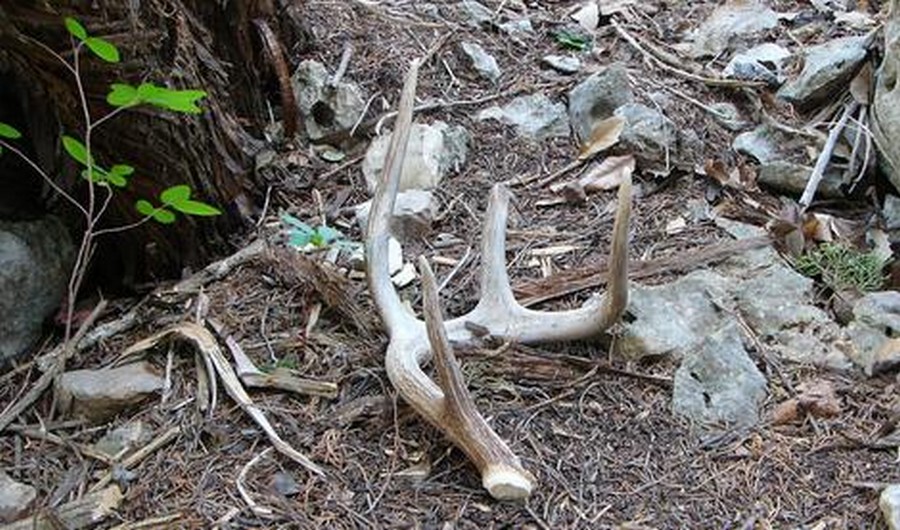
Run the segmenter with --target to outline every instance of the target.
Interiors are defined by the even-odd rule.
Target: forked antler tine
[[[447,336],[439,303],[438,290],[434,276],[426,258],[419,256],[419,267],[422,279],[423,301],[423,312],[440,386],[445,394],[438,404],[440,408],[435,422],[467,455],[481,473],[483,485],[493,497],[503,500],[522,499],[529,496],[534,486],[534,477],[523,468],[518,458],[507,445],[490,427],[478,411],[467,389],[460,369]]]
[[[371,294],[390,334],[409,327],[416,319],[407,311],[393,287],[390,275],[388,254],[390,233],[389,226],[400,184],[400,175],[405,157],[411,126],[419,63],[417,59],[410,62],[410,67],[405,79],[391,141],[384,163],[379,183],[372,204],[365,238],[366,266],[367,277]]]
[[[627,272],[628,259],[627,249],[631,200],[631,178],[628,172],[620,185],[610,253],[608,290],[602,297],[573,310],[548,312],[531,310],[523,307],[515,301],[509,281],[505,258],[505,231],[508,214],[509,193],[501,184],[492,189],[482,240],[482,259],[481,300],[472,312],[457,319],[475,323],[486,328],[492,335],[512,338],[523,343],[530,343],[560,340],[574,340],[592,337],[607,329],[617,321],[626,307],[628,295]],[[455,326],[457,322],[453,321],[447,325]]]

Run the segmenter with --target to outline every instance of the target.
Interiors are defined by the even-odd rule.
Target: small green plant
[[[554,35],[556,42],[565,48],[583,51],[589,47],[591,42],[589,37],[572,31],[562,30],[555,33]]]
[[[339,230],[323,225],[315,227],[301,221],[292,215],[286,213],[281,215],[281,222],[288,227],[288,244],[295,248],[303,250],[312,248],[317,249],[332,247],[351,248],[358,247],[358,243],[348,240]]]
[[[861,252],[844,245],[832,243],[823,243],[816,248],[805,253],[795,260],[795,265],[798,271],[809,277],[821,277],[823,282],[834,290],[841,291],[849,289],[855,289],[861,292],[875,291],[881,288],[884,282],[884,274],[883,270],[886,262],[874,252]]]
[[[63,24],[72,38],[72,58],[70,62],[39,41],[31,40],[61,63],[73,76],[84,121],[84,129],[81,138],[65,133],[60,138],[63,149],[82,169],[80,174],[86,182],[88,193],[85,205],[57,185],[54,181],[40,166],[12,142],[22,137],[22,133],[12,125],[0,122],[0,155],[8,150],[22,159],[49,185],[67,201],[73,205],[85,219],[85,229],[68,282],[67,297],[65,341],[71,337],[74,305],[95,248],[96,238],[104,234],[129,230],[151,220],[165,224],[173,223],[177,218],[176,213],[192,216],[213,216],[221,213],[217,208],[192,198],[193,189],[187,184],[175,185],[160,192],[157,206],[145,198],[138,200],[134,207],[143,217],[138,221],[125,225],[100,229],[98,225],[109,207],[115,188],[126,188],[135,171],[134,167],[125,163],[102,166],[96,161],[92,151],[92,137],[97,128],[126,110],[141,105],[149,105],[163,110],[197,115],[203,110],[196,104],[207,95],[203,90],[177,90],[149,83],[133,86],[122,83],[113,83],[105,101],[114,109],[99,118],[93,118],[84,87],[81,68],[81,53],[86,49],[99,59],[111,63],[119,63],[120,53],[116,46],[103,38],[90,35],[81,23],[74,18],[66,17]]]

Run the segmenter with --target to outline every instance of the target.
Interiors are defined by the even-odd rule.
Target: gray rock
[[[777,160],[780,156],[776,142],[776,134],[770,127],[763,125],[752,130],[737,135],[733,141],[732,148],[738,153],[749,156],[761,163],[764,164]]]
[[[412,125],[400,181],[400,191],[415,189],[427,190],[435,188],[443,177],[451,170],[456,170],[464,164],[467,156],[469,136],[468,132],[461,126],[451,126],[441,121],[437,121],[430,125],[417,123]],[[375,139],[367,151],[362,167],[369,191],[373,193],[377,185],[391,139],[391,134],[385,134]]]
[[[55,396],[61,412],[75,417],[82,416],[91,421],[98,422],[108,419],[142,401],[163,388],[164,381],[147,362],[138,362],[115,368],[92,370],[87,369],[66,372],[59,378],[55,386]]]
[[[710,329],[715,329],[723,324],[723,316],[718,307],[718,301],[727,298],[728,279],[712,271],[699,270],[668,284],[649,287],[634,285],[629,294],[628,313],[634,318],[629,323],[625,323],[617,341],[618,352],[632,359],[668,355],[678,358],[701,342]]]
[[[582,66],[581,61],[576,57],[556,55],[546,55],[541,60],[542,63],[559,72],[565,74],[573,74],[579,72]]]
[[[846,37],[833,40],[823,44],[811,47],[806,51],[804,67],[797,78],[789,81],[777,92],[778,96],[802,109],[806,109],[830,97],[836,89],[846,86],[866,57],[865,37]]]
[[[33,487],[16,481],[0,470],[0,523],[10,523],[24,517],[33,509],[37,496],[37,490]]]
[[[50,217],[35,221],[11,222],[0,221],[0,313],[0,366],[5,361],[21,355],[38,339],[44,322],[62,304],[74,257],[74,246],[67,230],[57,219]]]
[[[740,329],[735,323],[730,322],[707,337],[698,349],[686,353],[674,376],[672,411],[704,427],[746,428],[755,425],[759,420],[758,408],[766,396],[766,380],[748,355],[744,347]]]
[[[437,203],[432,192],[414,189],[399,193],[396,198],[393,214],[390,225],[392,234],[402,239],[425,236],[429,231],[437,212]],[[370,200],[355,207],[355,219],[361,231],[365,232],[372,201]]]
[[[900,362],[899,352],[893,346],[896,337],[900,336],[900,293],[893,291],[867,293],[855,303],[853,309],[854,320],[846,327],[853,344],[851,359],[869,375],[885,370],[895,369]]]
[[[501,71],[495,58],[486,52],[483,47],[476,43],[465,41],[461,43],[461,48],[466,55],[471,59],[473,68],[483,77],[494,83],[498,81],[501,75]]]
[[[645,170],[666,170],[666,161],[670,161],[677,142],[676,129],[673,123],[658,111],[644,105],[636,103],[628,103],[616,109],[614,115],[621,117],[626,121],[625,126],[619,140],[620,145],[634,153],[640,167]]]
[[[884,205],[882,211],[885,222],[885,228],[890,231],[900,230],[900,197],[890,194],[885,196]]]
[[[94,450],[111,458],[120,459],[125,455],[149,442],[153,435],[152,431],[148,425],[142,421],[136,420],[115,428],[106,433],[104,436],[93,445]]]
[[[879,497],[879,505],[885,522],[890,530],[900,530],[900,484],[892,484],[883,489]]]
[[[762,81],[772,85],[777,85],[783,82],[782,66],[787,58],[791,55],[789,51],[773,43],[764,43],[734,56],[722,72],[725,77],[749,81]]]
[[[733,289],[737,308],[756,332],[763,336],[772,335],[783,329],[806,326],[816,323],[830,322],[828,315],[814,305],[814,281],[779,263],[776,263],[738,284]]]
[[[692,40],[691,55],[695,57],[710,56],[716,56],[727,50],[733,41],[740,36],[747,36],[765,30],[775,28],[778,24],[778,14],[759,1],[751,0],[742,2],[728,2],[714,10],[712,14],[697,28],[691,34]]]
[[[519,38],[519,39],[527,37],[533,34],[534,32],[533,26],[530,19],[526,18],[522,18],[502,23],[499,27],[501,31],[512,37]]]
[[[568,110],[573,132],[578,143],[582,144],[589,139],[596,123],[611,117],[617,108],[632,102],[634,98],[625,67],[619,63],[614,63],[605,69],[590,76],[572,89],[569,94],[569,105]]]
[[[477,116],[478,120],[494,119],[515,127],[518,134],[537,140],[542,140],[552,137],[563,137],[569,135],[569,125],[564,104],[552,102],[543,92],[530,95],[518,97],[503,107],[493,107],[480,111]]]
[[[816,322],[811,325],[794,328],[783,329],[775,333],[769,347],[781,359],[795,363],[799,363],[841,371],[851,370],[853,366],[848,355],[852,348],[847,342],[845,334],[839,325],[833,322]]]
[[[330,86],[330,74],[321,63],[310,60],[302,61],[291,78],[292,85],[309,139],[316,140],[341,131],[349,131],[357,122],[365,109],[365,98],[362,91],[357,85],[342,80],[334,87]]]
[[[783,193],[798,196],[803,193],[813,169],[808,166],[782,161],[774,161],[760,165],[757,176],[757,182]],[[841,190],[842,179],[839,173],[832,171],[826,170],[825,174],[820,182],[816,192],[816,197],[823,198],[840,198],[844,196]]]
[[[713,116],[715,120],[727,129],[731,131],[738,131],[747,126],[747,122],[741,119],[740,113],[735,105],[725,102],[721,102],[710,105],[710,107],[714,112]]]
[[[879,166],[896,189],[900,189],[900,83],[895,82],[900,76],[900,17],[890,16],[885,26],[884,58],[881,65],[880,75],[876,76],[872,110],[871,128],[877,144]]]
[[[293,475],[285,472],[278,472],[273,476],[272,483],[273,489],[279,494],[286,497],[294,496],[301,492],[302,490]]]
[[[494,17],[493,11],[484,5],[474,0],[462,0],[459,5],[463,14],[467,17],[467,23],[471,26],[476,28],[490,23]]]

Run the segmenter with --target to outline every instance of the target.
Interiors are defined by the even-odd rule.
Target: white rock
[[[501,73],[497,60],[483,49],[479,44],[471,42],[461,42],[461,48],[466,55],[471,59],[473,68],[483,77],[495,83],[499,80]]]
[[[416,271],[414,266],[410,263],[405,263],[400,271],[396,274],[392,276],[392,280],[395,286],[399,288],[402,288],[408,285],[416,279]]]
[[[414,189],[398,193],[395,204],[390,226],[391,232],[401,238],[425,235],[430,229],[437,212],[437,203],[432,192]],[[366,230],[372,201],[370,200],[355,207],[355,218],[358,225],[363,232]]]
[[[163,388],[164,382],[148,362],[138,362],[114,368],[91,370],[77,370],[63,373],[55,387],[56,398],[61,411],[76,416],[83,416],[93,421],[102,421],[138,403]]]
[[[885,522],[890,530],[900,530],[900,484],[894,484],[886,487],[882,492],[879,499],[879,503]]]
[[[421,189],[425,190],[435,188],[443,176],[453,168],[460,166],[464,163],[467,153],[468,132],[462,127],[452,127],[441,121],[437,121],[430,125],[417,123],[412,125],[403,168],[402,167],[399,190]],[[375,139],[370,146],[363,161],[362,168],[370,193],[375,192],[390,142],[391,134],[385,134]]]
[[[391,237],[388,241],[388,258],[389,274],[393,275],[400,271],[403,266],[402,246],[395,238]]]
[[[37,496],[36,488],[16,481],[0,470],[0,523],[8,523],[21,518],[27,514],[32,508]]]

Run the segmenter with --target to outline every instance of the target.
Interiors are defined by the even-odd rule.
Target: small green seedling
[[[288,227],[288,244],[292,247],[302,250],[330,248],[328,247],[355,248],[360,244],[349,240],[338,230],[325,225],[314,227],[301,221],[292,215],[285,213],[280,216],[282,223]]]
[[[556,42],[565,48],[583,51],[589,48],[591,42],[589,37],[569,30],[561,30],[554,34]]]

